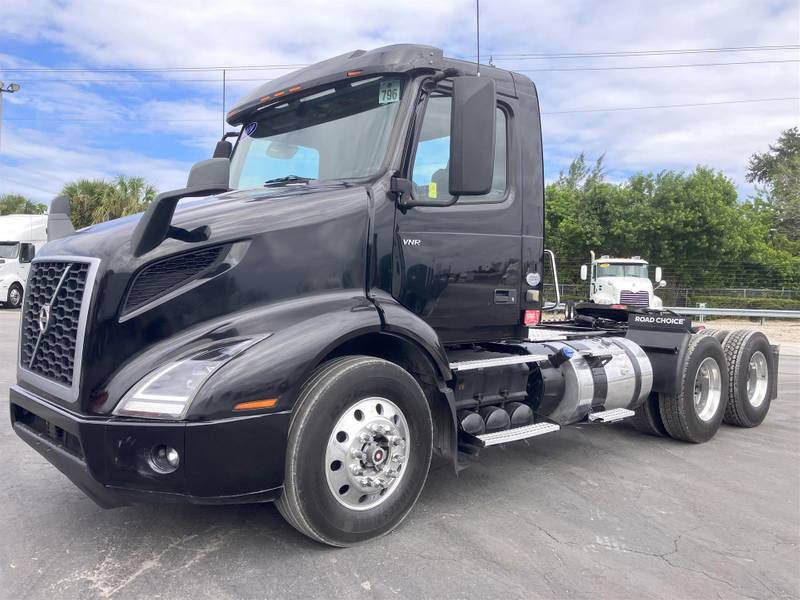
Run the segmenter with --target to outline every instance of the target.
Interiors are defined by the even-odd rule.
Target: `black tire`
[[[6,307],[14,309],[18,309],[21,307],[23,298],[23,288],[19,283],[15,283],[10,286],[7,298]],[[16,300],[12,300],[12,292],[16,292]]]
[[[287,521],[302,533],[322,543],[339,547],[349,546],[385,535],[397,527],[413,507],[424,485],[430,465],[433,445],[433,430],[430,409],[424,393],[415,379],[406,371],[394,363],[368,356],[354,356],[334,359],[321,366],[303,386],[294,409],[288,438],[283,492],[276,504],[278,509]],[[407,463],[403,465],[406,474],[393,485],[399,486],[381,503],[365,510],[352,510],[338,501],[327,482],[326,448],[336,423],[349,407],[366,398],[379,397],[388,399],[402,411],[408,425],[412,450]]]
[[[768,340],[764,334],[758,331],[737,330],[730,333],[725,339],[723,347],[728,367],[728,393],[724,419],[726,423],[742,427],[755,427],[762,423],[769,410],[771,399],[774,394],[774,357]],[[767,370],[766,384],[761,402],[754,405],[748,397],[748,379],[750,375],[750,361],[758,351],[764,357]]]
[[[700,332],[700,334],[705,335],[710,335],[716,339],[722,344],[729,333],[729,331],[725,330],[720,330],[711,328],[707,328]]]
[[[728,396],[728,377],[725,358],[721,344],[715,337],[708,335],[693,335],[689,343],[681,370],[679,387],[675,395],[659,394],[660,415],[667,432],[674,439],[695,443],[701,443],[710,440],[717,432],[724,416],[726,400]],[[706,419],[701,419],[697,412],[694,399],[695,381],[702,364],[707,359],[713,359],[710,364],[716,363],[718,374],[719,395],[716,407]]]
[[[656,436],[667,436],[668,434],[661,417],[660,413],[658,393],[652,392],[640,407],[636,409],[635,414],[630,420],[631,424],[640,432],[646,434]]]

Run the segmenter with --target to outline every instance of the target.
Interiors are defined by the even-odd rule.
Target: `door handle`
[[[515,304],[517,303],[515,290],[509,289],[495,289],[494,292],[494,304]]]

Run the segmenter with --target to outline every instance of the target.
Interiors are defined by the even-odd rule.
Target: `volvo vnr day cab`
[[[450,59],[432,46],[399,45],[341,55],[264,84],[228,113],[228,122],[239,129],[235,145],[218,142],[213,158],[194,165],[185,188],[160,194],[143,214],[98,224],[47,243],[33,263],[22,313],[17,383],[10,390],[10,413],[15,431],[103,507],[158,501],[208,504],[276,501],[281,514],[298,530],[323,543],[344,547],[385,534],[397,526],[415,505],[436,452],[458,471],[492,446],[549,435],[574,424],[606,425],[627,418],[646,433],[695,442],[711,440],[723,420],[748,428],[761,423],[776,392],[777,351],[760,332],[696,332],[686,318],[664,311],[596,306],[568,321],[540,324],[541,311],[554,303],[542,297],[544,184],[538,98],[532,81],[520,74]],[[63,200],[56,199],[54,217],[66,211]]]
[[[590,266],[581,265],[580,278],[584,281],[589,280],[589,302],[609,305],[620,304],[628,306],[647,307],[658,309],[664,308],[662,301],[654,292],[654,286],[650,278],[648,262],[637,256],[629,258],[613,258],[603,254],[598,260],[592,250]],[[662,277],[662,267],[655,267],[656,289],[667,286]]]
[[[31,263],[36,253],[47,241],[47,215],[12,214],[0,217],[0,305],[11,308],[17,308],[21,307],[25,286],[29,272]]]

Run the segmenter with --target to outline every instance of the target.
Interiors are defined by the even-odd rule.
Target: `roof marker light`
[[[347,77],[355,77],[361,75],[363,72],[363,70],[351,70],[353,71],[348,71],[346,74]]]
[[[299,91],[302,89],[300,85],[297,85],[290,88],[289,88],[288,92],[290,93],[294,93]]]

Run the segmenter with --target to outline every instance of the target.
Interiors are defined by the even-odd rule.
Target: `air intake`
[[[123,315],[130,313],[197,278],[206,273],[213,267],[217,265],[225,253],[226,246],[216,246],[168,257],[150,264],[141,269],[135,277],[129,289],[122,311]]]

